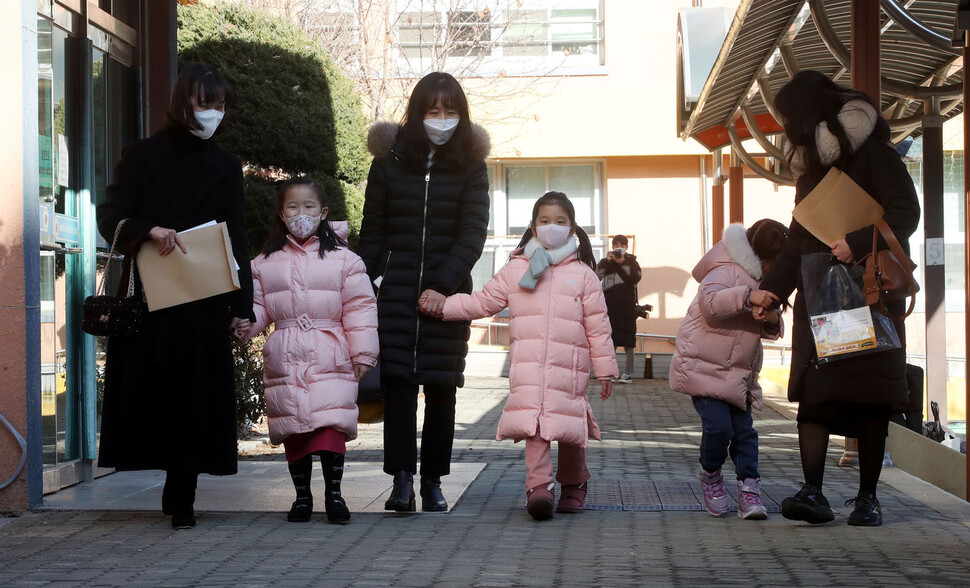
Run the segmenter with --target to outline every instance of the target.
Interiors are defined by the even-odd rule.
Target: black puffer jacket
[[[636,287],[642,276],[642,270],[634,255],[626,254],[622,263],[612,259],[604,258],[599,261],[596,268],[597,275],[602,281],[612,332],[614,346],[631,347],[636,346],[636,327],[637,317],[634,308],[638,303]]]
[[[474,126],[474,162],[461,166],[434,163],[426,174],[409,170],[395,151],[395,142],[400,126],[390,123],[377,123],[369,130],[368,145],[374,157],[368,179],[358,250],[372,280],[380,278],[378,306],[382,379],[402,379],[415,384],[462,385],[469,330],[469,322],[446,322],[421,314],[416,303],[422,291],[431,289],[446,295],[472,292],[470,273],[484,248],[489,214],[488,176],[484,160],[490,149],[488,134],[480,127]]]
[[[893,321],[904,347],[899,349],[846,358],[819,365],[807,313],[801,267],[801,256],[811,253],[831,253],[830,247],[818,240],[794,219],[785,248],[764,278],[761,287],[786,299],[794,289],[798,289],[793,308],[793,351],[788,392],[789,399],[808,404],[824,404],[834,402],[877,404],[905,403],[908,396],[905,378],[905,336],[903,320]],[[900,158],[888,144],[888,126],[880,119],[872,132],[853,156],[845,172],[884,208],[884,219],[908,255],[908,240],[918,225],[920,210],[913,182]],[[872,250],[872,225],[845,236],[855,260],[860,260]],[[816,183],[800,179],[796,188],[796,203],[809,194]],[[890,312],[899,315],[905,310],[901,300],[889,305]],[[879,248],[887,247],[880,236]]]

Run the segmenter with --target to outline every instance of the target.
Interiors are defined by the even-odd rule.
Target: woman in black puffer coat
[[[871,252],[873,226],[860,229],[831,244],[822,243],[793,219],[785,249],[768,272],[760,286],[784,300],[797,288],[793,311],[793,350],[788,398],[798,403],[799,446],[805,482],[798,493],[781,504],[784,517],[816,524],[831,521],[835,516],[821,490],[829,433],[858,438],[861,483],[856,497],[845,504],[856,503],[847,521],[851,525],[881,525],[882,517],[876,491],[884,454],[891,404],[905,403],[908,395],[905,377],[905,334],[903,320],[893,320],[903,346],[899,349],[856,356],[819,364],[809,323],[804,292],[812,284],[802,284],[801,257],[812,253],[830,253],[843,263],[853,264]],[[903,248],[909,254],[908,240],[918,225],[920,210],[913,182],[897,153],[888,144],[889,128],[866,94],[840,87],[819,72],[807,70],[798,74],[776,94],[775,106],[783,118],[786,134],[791,146],[789,166],[796,178],[796,203],[807,196],[833,166],[844,171],[885,209],[883,218]],[[903,315],[903,300],[887,305],[891,314]],[[888,247],[880,236],[879,248]]]
[[[413,90],[402,125],[378,122],[371,128],[367,144],[374,157],[368,179],[358,250],[378,291],[381,384],[385,400],[384,471],[394,476],[394,488],[384,507],[388,510],[403,511],[415,510],[413,475],[417,472],[416,419],[418,387],[423,385],[425,408],[421,453],[421,485],[422,509],[428,511],[448,510],[440,488],[440,477],[449,473],[454,432],[456,388],[462,386],[469,333],[469,322],[445,322],[419,312],[419,299],[433,310],[450,294],[472,292],[471,272],[484,247],[489,215],[488,177],[485,162],[490,146],[487,132],[470,122],[467,100],[458,82],[451,75],[437,72],[423,77]]]

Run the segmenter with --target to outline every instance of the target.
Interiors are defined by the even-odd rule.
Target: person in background
[[[147,313],[138,334],[108,339],[99,458],[99,465],[120,470],[165,469],[162,509],[177,530],[196,526],[194,505],[198,474],[228,475],[237,473],[236,395],[230,332],[239,332],[255,319],[252,308],[252,282],[247,251],[242,166],[240,160],[219,148],[211,138],[220,128],[230,96],[230,86],[215,67],[196,63],[183,68],[175,82],[165,129],[126,148],[97,212],[99,232],[110,241],[119,223],[118,248],[126,257],[136,255],[142,244],[151,241],[163,257],[186,249],[177,233],[210,221],[226,222],[234,257],[239,261],[240,290]],[[122,277],[121,286],[127,289],[128,275]]]
[[[548,192],[535,203],[530,227],[507,263],[479,292],[449,296],[441,311],[424,302],[422,311],[442,315],[445,320],[466,320],[491,316],[508,306],[510,311],[511,365],[509,378],[510,390],[495,439],[525,440],[527,512],[536,520],[552,519],[555,497],[550,442],[558,441],[558,465],[556,476],[562,487],[556,513],[583,513],[590,472],[585,462],[588,437],[602,438],[586,396],[592,367],[599,382],[601,400],[611,395],[611,379],[617,374],[605,301],[593,268],[592,250],[585,232],[576,225],[574,206],[562,192]]]
[[[623,347],[625,355],[625,368],[617,382],[623,384],[630,383],[634,369],[637,325],[637,315],[634,309],[638,303],[636,287],[642,276],[642,270],[635,256],[629,253],[629,241],[625,235],[615,235],[612,240],[612,248],[596,266],[596,274],[600,278],[608,310],[614,348]]]
[[[312,455],[319,455],[326,484],[324,506],[329,523],[348,523],[351,515],[340,492],[347,441],[357,438],[357,397],[359,380],[376,364],[378,355],[377,312],[373,290],[361,259],[347,248],[346,238],[348,227],[347,222],[327,222],[328,202],[322,187],[307,178],[294,178],[279,185],[269,236],[260,255],[253,262],[255,323],[246,335],[254,336],[272,324],[274,328],[263,348],[263,375],[270,442],[283,445],[296,496],[286,519],[291,522],[309,522],[313,508],[311,488]]]
[[[743,519],[764,520],[768,515],[760,499],[760,486],[758,432],[754,429],[751,408],[762,409],[762,392],[758,380],[763,358],[762,338],[775,340],[782,335],[780,311],[771,311],[758,320],[752,314],[752,305],[768,306],[776,299],[769,293],[758,289],[760,280],[783,248],[787,234],[785,225],[770,219],[761,219],[746,230],[738,223],[725,228],[723,238],[694,267],[692,275],[701,284],[679,328],[669,374],[670,389],[692,396],[693,404],[702,421],[699,476],[705,509],[713,516],[722,517],[728,512],[728,496],[723,481],[722,466],[729,455],[734,463],[738,493],[738,516]]]
[[[369,132],[368,145],[374,157],[368,176],[358,250],[379,293],[380,378],[384,399],[384,471],[393,476],[393,489],[384,506],[388,511],[415,511],[414,475],[417,471],[417,428],[416,419],[419,385],[425,396],[424,424],[421,437],[420,492],[423,511],[445,511],[449,506],[441,490],[441,477],[449,474],[454,435],[457,386],[462,386],[470,322],[446,323],[418,312],[419,299],[439,308],[448,294],[472,291],[471,271],[483,251],[489,218],[489,193],[486,163],[490,142],[486,131],[470,121],[467,99],[457,79],[446,73],[434,72],[421,79],[412,91],[402,124],[376,123]]]

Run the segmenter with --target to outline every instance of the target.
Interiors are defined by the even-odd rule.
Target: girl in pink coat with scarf
[[[511,345],[510,392],[499,423],[496,439],[526,440],[527,510],[536,521],[552,518],[555,498],[550,442],[558,441],[558,468],[556,476],[562,487],[556,513],[582,513],[590,473],[585,461],[588,438],[602,439],[586,395],[591,367],[600,383],[602,400],[611,396],[611,378],[618,376],[605,300],[593,266],[592,252],[587,235],[576,225],[574,206],[562,192],[548,192],[535,203],[531,226],[508,262],[478,293],[450,295],[440,307],[427,300],[420,301],[422,311],[449,320],[468,320],[491,316],[508,306],[511,318],[509,326]]]
[[[263,347],[265,396],[270,439],[273,444],[283,443],[290,473],[296,490],[296,498],[286,518],[293,523],[309,521],[314,504],[310,488],[312,455],[320,455],[326,487],[325,509],[329,522],[346,524],[351,516],[340,491],[347,441],[357,437],[357,395],[359,379],[376,363],[379,351],[376,300],[362,260],[346,247],[347,223],[324,222],[328,211],[326,197],[321,187],[305,177],[285,181],[277,190],[277,213],[262,254],[252,261],[256,323],[248,330],[249,337],[274,324],[275,328]]]
[[[723,237],[698,263],[691,273],[701,286],[678,330],[669,376],[671,389],[693,396],[694,406],[702,420],[699,476],[703,491],[703,504],[710,514],[720,517],[728,512],[728,498],[720,470],[729,453],[735,465],[738,489],[738,516],[743,519],[764,520],[768,515],[760,500],[760,476],[758,470],[758,435],[753,426],[751,407],[762,409],[762,394],[758,379],[763,357],[761,338],[776,339],[781,335],[782,325],[779,312],[771,311],[763,320],[755,319],[752,306],[764,307],[778,300],[775,296],[758,288],[763,274],[782,250],[787,234],[787,227],[772,219],[761,219],[746,231],[741,224],[732,224],[725,229]]]

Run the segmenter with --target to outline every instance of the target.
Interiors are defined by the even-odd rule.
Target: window
[[[565,69],[598,67],[603,65],[603,35],[602,0],[500,0],[492,3],[494,10],[475,0],[457,3],[432,0],[419,3],[422,11],[413,11],[415,3],[400,0],[398,4],[397,41],[402,68],[418,72],[443,65],[449,59],[451,67],[466,68],[480,75],[532,75]]]

